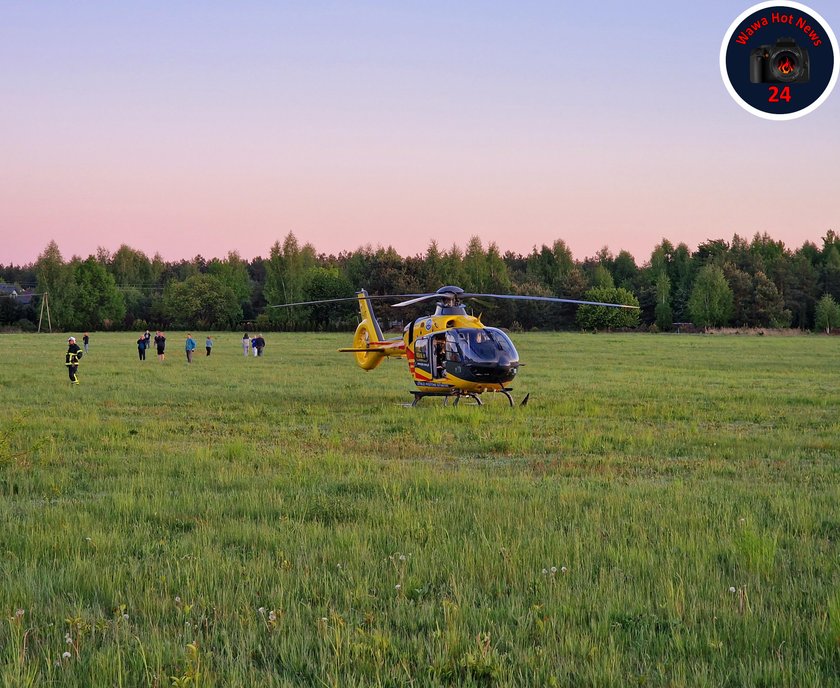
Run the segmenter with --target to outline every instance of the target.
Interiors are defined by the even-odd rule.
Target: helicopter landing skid
[[[442,392],[437,392],[414,390],[409,391],[414,397],[410,406],[415,407],[424,397],[442,397],[444,406],[447,406],[450,398],[453,399],[453,406],[458,406],[461,398],[469,398],[474,400],[475,405],[482,406],[483,402],[478,394],[456,390],[449,390]],[[510,406],[514,407],[514,402],[509,387],[495,391],[504,395],[508,401]],[[525,401],[522,405],[527,404],[527,396]]]

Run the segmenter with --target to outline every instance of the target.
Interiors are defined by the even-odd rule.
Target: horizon
[[[67,255],[56,240],[51,240],[39,251],[38,255],[26,262],[16,263],[5,263],[0,260],[0,267],[13,267],[21,269],[33,267],[50,243],[55,242],[59,247],[62,259],[66,263],[75,260],[84,260],[91,257],[95,258],[102,249],[111,257],[125,244],[129,249],[142,252],[149,260],[154,260],[158,254],[164,263],[190,262],[199,256],[207,262],[215,260],[225,260],[230,253],[236,253],[240,259],[248,263],[258,260],[267,260],[274,243],[282,244],[285,237],[276,239],[264,254],[245,256],[235,249],[228,250],[219,255],[208,255],[197,253],[191,256],[168,257],[156,252],[151,254],[125,242],[113,249],[99,245],[96,250],[86,256],[76,253]],[[832,229],[830,228],[817,239],[807,238],[800,244],[792,246],[781,240],[765,233],[757,232],[750,236],[735,232],[731,238],[710,237],[695,245],[668,237],[662,237],[643,258],[629,251],[637,266],[641,267],[649,263],[652,252],[666,239],[675,247],[685,244],[691,254],[695,253],[701,244],[714,241],[724,241],[730,246],[736,235],[750,243],[757,237],[768,236],[771,241],[777,242],[781,241],[785,250],[795,253],[807,243],[820,248],[822,241]],[[571,252],[573,260],[580,263],[597,258],[597,253],[606,248],[614,258],[627,249],[613,247],[605,245],[590,255],[578,256],[561,236],[547,242],[533,246],[527,251],[518,251],[501,246],[494,242],[481,242],[485,251],[494,243],[502,257],[511,252],[515,256],[525,257],[545,247],[551,249],[556,241],[563,241]],[[300,247],[311,245],[317,256],[338,258],[343,255],[350,254],[369,249],[374,252],[381,250],[395,250],[402,259],[425,257],[433,241],[432,239],[422,252],[412,253],[404,253],[389,245],[361,245],[351,249],[343,249],[337,252],[319,251],[319,247],[294,235]],[[454,245],[442,246],[438,243],[437,248],[443,253],[450,253]],[[475,237],[471,237],[462,244],[457,244],[457,248],[464,254],[470,240]]]

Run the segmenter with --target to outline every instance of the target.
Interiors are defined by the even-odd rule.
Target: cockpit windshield
[[[508,364],[518,362],[518,354],[512,342],[505,333],[496,328],[487,327],[483,328],[456,328],[446,331],[446,352],[447,360],[458,360],[468,363],[495,363]]]

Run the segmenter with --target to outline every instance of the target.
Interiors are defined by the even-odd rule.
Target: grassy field
[[[837,338],[531,334],[514,337],[524,361],[515,394],[532,393],[528,407],[509,409],[500,398],[484,406],[445,407],[429,401],[408,409],[410,382],[403,360],[365,374],[336,350],[350,336],[269,334],[265,358],[242,357],[239,334],[218,334],[213,356],[185,364],[182,334],[170,333],[167,362],[138,362],[133,334],[94,334],[77,387],[69,386],[63,361],[66,335],[0,335],[0,572],[0,686],[839,686],[840,674],[840,342]]]

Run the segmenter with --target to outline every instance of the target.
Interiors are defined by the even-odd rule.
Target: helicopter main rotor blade
[[[552,297],[517,295],[483,294],[485,293],[464,293],[459,295],[460,299],[473,298],[489,298],[513,300],[536,301],[560,303],[568,303],[582,305],[590,305],[634,309],[639,309],[639,307],[630,305],[582,300]]]
[[[330,299],[299,302],[284,304],[269,305],[265,308],[284,308],[296,306],[314,305],[330,303],[357,301],[358,297],[349,297]]]
[[[352,297],[347,297],[299,302],[284,304],[269,305],[265,308],[286,308],[296,306],[318,305],[322,304],[346,302],[358,302],[359,296],[357,295]],[[415,294],[397,294],[395,295],[369,295],[364,298],[373,300],[394,299],[419,296]]]
[[[392,307],[398,308],[415,304],[434,299],[439,299],[445,296],[438,293],[427,294],[419,295],[414,298],[404,301],[398,303],[392,304]]]
[[[639,309],[639,307],[630,305],[553,297],[518,295],[477,293],[445,292],[438,291],[434,293],[416,294],[372,295],[365,297],[371,300],[408,299],[390,305],[399,308],[432,300],[453,299],[457,302],[466,299],[500,299],[526,301],[537,301],[555,303],[564,303],[634,309]],[[330,299],[314,300],[284,304],[270,305],[266,308],[287,308],[297,306],[303,306],[358,301],[359,295],[354,296]]]

